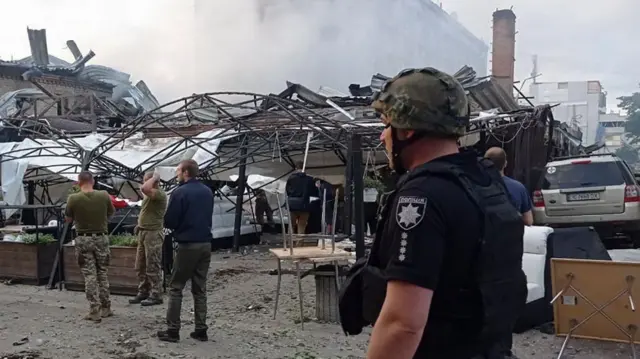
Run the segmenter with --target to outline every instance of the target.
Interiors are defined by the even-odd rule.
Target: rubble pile
[[[141,114],[159,107],[158,101],[143,81],[132,84],[131,75],[106,66],[88,64],[96,55],[92,50],[84,56],[74,41],[69,39],[66,44],[75,60],[71,63],[49,54],[45,30],[27,29],[31,51],[30,56],[14,61],[0,61],[0,119],[6,122],[16,119],[29,118],[65,132],[89,131],[119,127]],[[5,133],[4,141],[18,140]],[[31,125],[20,124],[20,126],[29,126],[36,132],[42,130]]]

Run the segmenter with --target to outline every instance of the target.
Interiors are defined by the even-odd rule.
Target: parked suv
[[[630,168],[623,160],[612,154],[602,154],[558,159],[547,163],[540,188],[533,193],[533,214],[535,223],[553,227],[572,226],[593,226],[603,239],[618,237],[622,234],[635,242],[636,246],[640,246],[640,189]]]

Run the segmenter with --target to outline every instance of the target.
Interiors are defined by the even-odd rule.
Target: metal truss
[[[343,166],[347,163],[349,138],[354,134],[361,135],[363,152],[373,153],[381,151],[379,137],[383,127],[368,98],[353,97],[328,99],[307,90],[295,92],[288,90],[278,95],[265,95],[241,92],[221,92],[193,95],[170,102],[128,121],[122,127],[99,131],[106,139],[91,151],[86,151],[74,140],[74,136],[37,121],[37,126],[25,126],[21,121],[35,121],[22,118],[6,121],[5,126],[12,126],[34,141],[45,136],[55,143],[56,152],[46,146],[17,152],[5,152],[0,162],[29,157],[53,156],[70,158],[68,173],[78,173],[77,162],[80,158],[84,168],[93,170],[99,177],[117,177],[131,181],[140,181],[144,172],[189,149],[202,150],[212,158],[201,164],[201,176],[205,179],[215,179],[217,174],[236,169],[243,165],[257,164],[278,159],[294,168],[293,157],[308,154],[332,152]],[[541,107],[517,110],[488,116],[474,115],[468,129],[469,133],[480,133],[498,138],[517,137],[531,127],[547,127],[549,110]],[[173,142],[154,155],[131,168],[108,156],[109,150],[126,147],[127,138],[141,135],[147,139],[174,138]],[[211,143],[220,141],[216,151],[211,150]],[[368,163],[372,165],[386,164],[386,158],[377,163]],[[307,150],[308,135],[312,137]],[[211,136],[202,136],[208,130]],[[170,181],[166,187],[176,185]]]
[[[122,176],[131,179],[132,174],[139,178],[144,171],[183,151],[195,147],[211,155],[211,159],[201,165],[202,177],[212,177],[219,173],[237,168],[244,163],[249,165],[273,160],[275,155],[293,167],[292,156],[305,154],[308,134],[314,137],[309,143],[308,154],[332,152],[345,164],[349,134],[357,133],[363,136],[363,150],[375,150],[380,144],[378,139],[382,125],[372,110],[365,106],[331,107],[314,107],[302,102],[274,95],[261,95],[252,93],[222,92],[195,95],[171,102],[141,116],[109,134],[107,139],[90,155],[89,163],[104,161],[109,150],[123,146],[127,138],[141,132],[146,138],[174,137],[178,140],[162,151],[162,155],[142,162],[132,172]],[[213,153],[206,145],[214,141],[222,141]],[[199,135],[206,131],[212,131],[213,135],[206,138]],[[343,111],[347,113],[356,119],[350,119]]]
[[[25,174],[25,180],[44,181],[51,181],[55,182],[61,180],[50,175],[73,175],[81,171],[83,158],[85,157],[85,150],[73,139],[68,137],[62,132],[47,125],[43,125],[40,121],[27,118],[11,121],[3,120],[3,126],[5,130],[16,130],[19,136],[34,142],[38,146],[30,147],[26,147],[19,145],[25,142],[15,142],[14,147],[0,154],[0,164],[11,161],[22,160],[32,158],[64,158],[66,161],[52,163],[52,167],[42,166],[28,168]]]

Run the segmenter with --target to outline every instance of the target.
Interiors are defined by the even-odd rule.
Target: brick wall
[[[30,88],[34,86],[33,85],[25,81],[20,81],[12,79],[6,78],[1,78],[0,76],[0,96],[8,92],[26,88]]]
[[[94,89],[89,89],[79,84],[77,85],[69,84],[70,81],[60,82],[60,81],[44,79],[44,80],[38,82],[48,91],[54,95],[59,96],[65,96],[66,106],[71,107],[73,106],[73,99],[68,96],[76,96],[86,94],[90,92],[94,92],[100,97],[108,97],[112,94],[106,90]],[[9,77],[0,77],[0,96],[8,92],[14,91],[22,89],[33,88],[38,89],[31,82]],[[53,116],[57,114],[57,109],[55,106],[49,109],[45,115]]]

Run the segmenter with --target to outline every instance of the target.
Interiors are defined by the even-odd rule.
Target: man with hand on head
[[[176,342],[180,340],[179,332],[181,324],[180,319],[183,291],[187,281],[191,280],[191,289],[194,301],[195,331],[190,334],[191,338],[201,341],[208,341],[206,318],[207,312],[206,282],[211,258],[212,222],[214,199],[211,189],[196,179],[199,170],[197,162],[193,160],[183,160],[176,169],[176,175],[179,185],[170,195],[168,207],[164,219],[164,227],[173,231],[174,240],[177,244],[171,277],[169,285],[169,296],[167,312],[167,330],[159,331],[157,335],[160,341]]]
[[[109,239],[107,234],[108,230],[108,218],[112,216],[115,210],[108,192],[94,190],[94,179],[91,173],[83,170],[78,176],[79,192],[72,194],[68,197],[65,212],[66,221],[75,225],[76,232],[75,245],[76,257],[85,281],[85,291],[86,297],[90,304],[90,312],[84,319],[100,323],[101,318],[112,316],[107,269],[110,259]]]
[[[144,195],[136,229],[138,240],[136,259],[136,269],[139,280],[138,292],[137,296],[130,300],[130,304],[140,304],[145,307],[164,303],[161,296],[162,288],[161,278],[162,262],[162,251],[164,238],[163,231],[163,223],[167,205],[167,195],[159,186],[160,177],[157,173],[149,172],[144,175],[144,182],[140,189]]]

